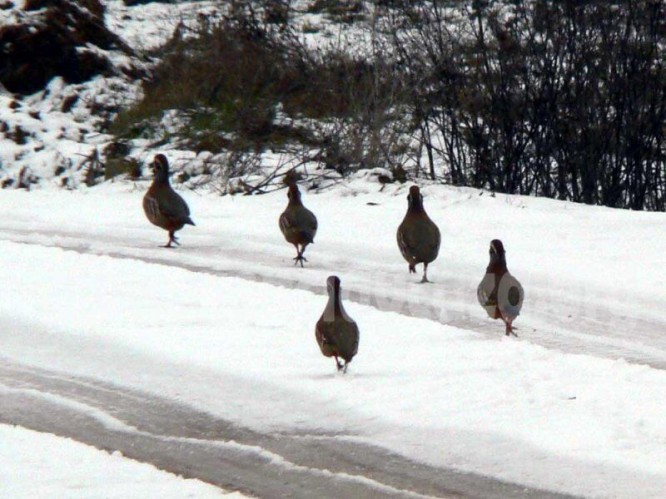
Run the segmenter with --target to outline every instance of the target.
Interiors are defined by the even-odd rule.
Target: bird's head
[[[167,181],[169,174],[169,166],[167,158],[164,154],[157,154],[154,158],[152,164],[151,162],[151,167],[153,171],[154,176],[156,180]]]
[[[419,208],[423,206],[423,197],[418,186],[415,185],[410,187],[409,193],[407,197],[408,203],[410,208]]]
[[[495,239],[491,241],[489,251],[491,261],[501,261],[505,260],[505,250],[502,243],[500,239]]]
[[[339,295],[340,291],[340,279],[334,275],[327,278],[327,291],[330,296],[335,296]]]
[[[288,199],[292,202],[300,202],[301,200],[301,194],[297,184],[295,183],[290,183],[288,189]]]

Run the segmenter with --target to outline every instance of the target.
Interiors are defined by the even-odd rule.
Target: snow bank
[[[40,497],[95,498],[158,497],[166,499],[193,498],[244,498],[240,493],[225,494],[220,489],[196,480],[185,479],[159,470],[152,466],[127,459],[118,453],[109,454],[71,440],[8,425],[0,425],[0,495],[15,499]]]

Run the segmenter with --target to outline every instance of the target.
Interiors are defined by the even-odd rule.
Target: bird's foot
[[[336,364],[338,372],[342,371],[345,372],[346,370],[346,364],[344,365],[342,364],[338,358],[339,357],[335,357]]]
[[[180,246],[180,244],[175,236],[172,236],[164,247],[167,248],[173,248],[172,244],[177,245],[175,246]]]
[[[518,329],[513,327],[512,326],[507,324],[505,336],[513,336],[517,338],[519,336],[515,333],[515,329]]]
[[[300,255],[297,256],[292,259],[295,261],[294,265],[298,265],[299,262],[302,268],[303,266],[303,262],[307,262],[308,261],[304,256]]]
[[[421,280],[420,283],[432,283],[432,281],[431,281],[427,278],[428,277],[424,275]]]

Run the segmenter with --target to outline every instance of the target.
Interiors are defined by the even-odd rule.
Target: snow
[[[124,76],[98,77],[79,84],[67,84],[60,78],[54,78],[43,91],[22,98],[7,91],[0,84],[0,188],[17,187],[22,179],[30,188],[55,186],[69,189],[83,187],[93,160],[104,160],[105,148],[115,140],[108,132],[108,126],[116,114],[141,99],[143,93],[141,80]],[[158,61],[154,52],[172,37],[176,29],[183,28],[183,36],[194,36],[201,22],[212,23],[222,15],[225,6],[214,0],[194,0],[164,3],[158,2],[128,6],[121,0],[105,0],[105,22],[108,28],[126,42],[137,54],[132,58],[119,50],[105,50],[89,45],[86,49],[107,57],[118,70],[132,66],[148,72]],[[303,32],[300,36],[305,44],[325,50],[343,45],[355,53],[367,52],[370,45],[366,23],[337,23],[322,14],[307,13],[309,2],[300,0],[291,4],[296,14],[293,23],[297,34],[305,25],[318,27],[316,33]],[[15,1],[0,17],[0,26],[22,23],[40,18],[42,10],[26,12],[23,3]],[[131,157],[141,159],[154,153],[155,140],[139,138],[131,141]],[[166,130],[187,125],[179,113],[166,111],[164,122],[159,124]],[[197,165],[195,161],[189,167],[189,173],[196,172]],[[188,151],[182,151],[183,157],[193,155]],[[218,156],[216,163],[225,164]]]
[[[423,462],[483,474],[531,486],[591,497],[662,497],[666,486],[666,318],[666,214],[641,213],[424,184],[425,207],[444,235],[439,258],[428,270],[433,285],[419,285],[398,253],[394,233],[405,211],[407,185],[380,186],[368,171],[319,193],[304,191],[304,202],[319,218],[319,230],[305,269],[292,267],[293,248],[283,241],[276,220],[286,203],[285,191],[258,197],[221,197],[182,189],[197,225],[180,231],[182,247],[171,251],[159,248],[167,234],[146,222],[140,206],[147,182],[118,182],[87,189],[80,184],[89,160],[110,142],[94,109],[128,104],[141,96],[140,82],[117,78],[99,78],[76,86],[54,78],[46,90],[18,101],[0,88],[0,121],[9,128],[0,139],[0,178],[15,178],[21,169],[42,179],[36,190],[0,192],[0,358],[97,379],[170,398],[257,430],[299,432],[310,438],[336,438],[375,444]],[[0,425],[0,496],[210,496],[221,491],[65,439]],[[108,25],[134,47],[151,51],[169,38],[180,21],[194,28],[200,7],[213,17],[217,2],[185,2],[125,7],[121,0],[106,1]],[[506,245],[509,268],[527,292],[522,314],[517,320],[519,339],[505,339],[502,325],[487,318],[476,302],[475,289],[485,270],[489,240],[500,237]],[[340,275],[347,310],[362,330],[359,352],[346,375],[336,374],[333,361],[320,355],[313,328],[325,305],[325,279],[332,274]],[[307,43],[322,46],[359,35],[362,29],[343,33],[323,15],[303,14],[299,23],[321,28],[320,34],[303,34]],[[168,150],[174,169],[201,167],[211,154]],[[148,161],[154,152],[137,140],[132,156]],[[1,22],[19,22],[22,1]],[[62,112],[64,101],[77,94],[79,99],[70,112]],[[108,53],[117,67],[130,62],[118,53]],[[102,413],[97,416],[109,424],[125,424]],[[53,186],[82,187],[76,192],[53,190]],[[42,490],[26,489],[42,476]],[[71,467],[62,456],[86,465]],[[24,142],[15,138],[18,128],[26,134]],[[23,450],[41,448],[40,455]]]
[[[182,248],[165,250],[166,233],[146,222],[140,206],[147,183],[111,184],[78,192],[51,191],[5,192],[0,197],[0,279],[3,295],[0,310],[2,356],[29,364],[93,377],[168,397],[260,431],[289,431],[373,443],[427,463],[479,473],[535,487],[593,497],[661,497],[666,489],[666,371],[652,366],[666,366],[664,332],[666,221],[664,213],[639,213],[515,196],[491,196],[471,190],[424,185],[425,207],[444,235],[440,255],[428,271],[433,285],[420,285],[398,253],[394,232],[405,212],[407,186],[389,186],[379,193],[379,185],[361,178],[319,195],[304,190],[303,201],[318,217],[320,228],[304,269],[292,266],[293,248],[283,241],[276,222],[286,203],[285,191],[254,197],[220,197],[183,191],[197,225],[180,231]],[[517,320],[519,339],[504,338],[502,325],[487,318],[475,298],[475,285],[483,277],[490,238],[503,239],[510,269],[526,290],[523,313]],[[335,373],[334,362],[321,356],[314,338],[314,325],[325,305],[325,278],[333,273],[340,276],[348,314],[360,325],[360,349],[346,376]],[[152,363],[174,374],[151,375],[145,365]],[[113,352],[117,362],[103,362]],[[36,340],[45,348],[31,348]]]
[[[141,81],[124,76],[95,77],[81,84],[67,84],[59,77],[52,79],[44,90],[23,98],[13,95],[0,86],[0,182],[13,181],[12,187],[17,187],[19,178],[26,179],[31,176],[34,182],[44,186],[75,188],[83,183],[92,157],[103,157],[102,151],[114,138],[104,131],[116,110],[127,107],[142,96]],[[119,50],[104,51],[89,44],[86,50],[94,51],[109,58],[113,66],[119,69],[132,66],[147,70],[151,64],[141,51],[153,49],[170,38],[179,21],[191,26],[199,8],[206,13],[212,9],[212,2],[187,2],[175,5],[159,3],[127,8],[121,0],[105,2],[108,10],[106,20],[109,27],[131,43],[139,55],[132,59]],[[39,21],[43,10],[24,11],[24,2],[14,2],[0,17],[0,26]],[[63,104],[69,100],[71,108]]]
[[[180,25],[190,30],[195,30],[202,19],[206,18],[211,21],[220,16],[220,2],[212,1],[184,1],[176,3],[150,3],[132,6],[127,6],[120,0],[112,0],[104,2],[107,8],[106,15],[106,23],[109,28],[127,41],[130,46],[142,52],[157,49],[171,38],[173,34]]]
[[[8,425],[0,425],[0,495],[15,499],[41,497],[94,498],[98,497],[113,498],[138,497],[185,498],[216,498],[220,497],[237,498],[245,497],[238,493],[226,494],[217,488],[196,480],[185,479],[159,470],[150,465],[129,460],[118,453],[111,454],[71,440]]]

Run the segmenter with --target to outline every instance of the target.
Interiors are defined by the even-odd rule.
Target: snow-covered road
[[[139,206],[143,190],[111,185],[84,192],[2,192],[0,205],[0,250],[3,255],[0,355],[24,367],[40,367],[64,376],[82,377],[161,397],[262,434],[316,434],[340,442],[378,446],[426,465],[486,475],[508,482],[584,496],[659,497],[666,488],[666,405],[662,399],[666,388],[665,292],[666,218],[663,214],[635,213],[517,197],[488,197],[469,190],[426,189],[426,207],[443,232],[443,250],[429,273],[435,284],[419,285],[396,250],[395,229],[405,210],[404,191],[378,194],[374,185],[359,182],[346,191],[304,197],[305,203],[318,215],[321,227],[305,270],[291,266],[292,249],[281,239],[276,220],[285,203],[284,193],[254,198],[218,198],[185,193],[198,226],[181,232],[183,246],[175,251],[158,248],[166,235],[146,222]],[[475,286],[485,269],[489,239],[502,237],[508,250],[509,268],[522,282],[527,294],[518,340],[503,338],[501,325],[486,319],[474,296]],[[340,275],[349,312],[361,326],[361,348],[346,378],[334,374],[333,362],[319,355],[312,328],[324,305],[324,280],[331,272]]]
[[[140,208],[141,192],[126,193],[127,187],[113,197],[104,192],[33,194],[14,193],[0,200],[0,239],[72,249],[84,253],[136,259],[224,276],[231,276],[324,294],[326,276],[339,273],[349,300],[384,310],[429,319],[497,338],[503,327],[485,317],[476,303],[475,290],[487,263],[488,242],[495,237],[503,238],[507,247],[509,267],[525,286],[528,299],[516,326],[529,342],[564,351],[627,360],[666,370],[666,268],[666,215],[659,213],[639,213],[515,196],[482,196],[470,189],[433,189],[433,198],[426,201],[427,210],[443,230],[442,250],[430,273],[435,285],[414,286],[418,279],[408,275],[395,241],[395,230],[407,206],[403,195],[376,194],[376,187],[361,182],[345,196],[335,193],[305,198],[321,219],[316,244],[308,248],[309,266],[301,271],[290,266],[292,247],[286,244],[277,229],[277,217],[285,205],[284,192],[258,198],[219,198],[188,196],[198,226],[181,231],[183,246],[176,251],[161,251],[157,246],[166,240],[163,232],[147,223]]]
[[[0,369],[0,420],[47,432],[51,432],[101,448],[120,452],[125,456],[138,461],[147,462],[176,474],[196,478],[223,488],[239,489],[260,497],[338,498],[343,497],[458,497],[462,496],[496,498],[527,497],[558,497],[562,496],[502,482],[481,476],[428,466],[385,451],[378,447],[337,438],[334,434],[301,432],[259,433],[172,400],[98,381],[92,378],[82,378],[16,364],[5,361]],[[178,366],[170,373],[164,364],[149,366],[175,381],[179,374]],[[150,360],[143,359],[145,369]]]

